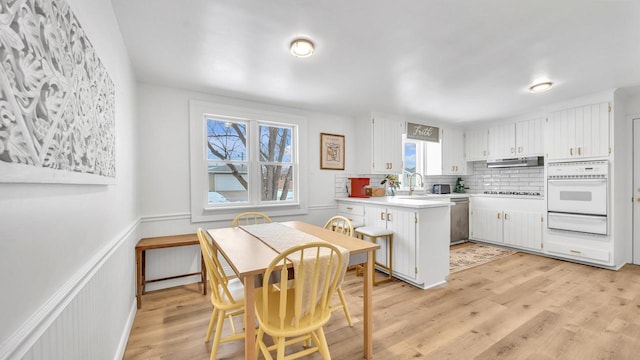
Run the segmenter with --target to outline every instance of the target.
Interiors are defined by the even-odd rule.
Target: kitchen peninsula
[[[446,199],[439,201],[417,196],[394,196],[390,197],[354,198],[337,198],[340,214],[352,219],[354,226],[375,226],[388,229],[393,231],[393,276],[423,289],[435,287],[446,283],[449,272],[450,218],[450,206],[455,205]],[[387,244],[381,240],[381,247],[376,254],[376,260],[381,263],[386,264]]]

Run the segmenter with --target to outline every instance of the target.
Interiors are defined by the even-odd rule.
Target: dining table
[[[255,301],[255,288],[262,285],[255,279],[260,279],[273,259],[278,255],[277,251],[262,240],[240,227],[207,229],[215,249],[221,253],[237,276],[244,283],[244,324],[256,324]],[[363,277],[363,359],[373,359],[373,344],[372,339],[373,331],[372,314],[373,310],[372,301],[373,279],[373,252],[380,248],[380,245],[352,237],[301,221],[288,221],[279,223],[298,231],[311,235],[335,245],[345,248],[349,253],[349,265],[364,264],[365,269]],[[254,326],[245,326],[245,359],[256,359],[256,330]]]

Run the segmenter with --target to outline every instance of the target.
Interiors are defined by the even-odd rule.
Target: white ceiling
[[[143,82],[312,110],[355,116],[381,112],[453,122],[498,119],[526,113],[543,105],[605,90],[640,85],[640,1],[604,0],[325,0],[111,0],[138,79]],[[313,57],[302,59],[293,57],[288,50],[289,43],[298,36],[310,38],[317,46]],[[551,80],[557,85],[543,94],[530,94],[526,89],[537,80]]]

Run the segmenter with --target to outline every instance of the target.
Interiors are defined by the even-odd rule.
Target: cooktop
[[[518,191],[484,191],[484,194],[508,195],[512,195],[533,196],[540,196],[541,194],[540,192],[536,192]]]

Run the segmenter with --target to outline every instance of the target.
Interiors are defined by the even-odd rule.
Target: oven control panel
[[[597,161],[586,161],[572,162],[552,163],[548,163],[547,172],[547,178],[552,179],[587,178],[607,178],[608,172],[608,161],[604,160],[599,160]]]

